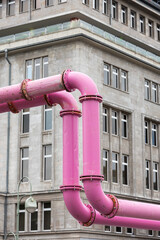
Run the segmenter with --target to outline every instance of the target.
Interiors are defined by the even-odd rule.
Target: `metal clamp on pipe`
[[[9,102],[7,103],[9,108],[11,112],[17,114],[15,113],[19,113],[19,110],[17,109],[13,103],[14,102]]]
[[[60,186],[60,189],[62,192],[68,190],[76,190],[80,191],[84,189],[83,188],[81,185],[64,185]]]
[[[97,100],[100,104],[102,101],[102,97],[99,95],[84,95],[80,97],[79,98],[80,103],[84,102],[82,101],[91,100]]]
[[[24,79],[21,84],[21,90],[23,98],[29,101],[33,100],[32,99],[28,94],[27,89],[27,82],[31,81],[31,79]]]
[[[113,202],[113,208],[110,214],[105,215],[101,214],[103,216],[105,216],[109,218],[109,219],[114,217],[116,214],[119,208],[119,204],[118,200],[115,196],[110,194],[106,194],[106,196],[110,198]]]
[[[79,222],[82,226],[86,226],[87,227],[91,226],[94,222],[96,217],[96,212],[94,208],[90,205],[88,204],[83,204],[88,208],[89,208],[91,215],[89,221],[85,223],[81,222]]]
[[[75,110],[64,110],[60,112],[60,116],[63,117],[65,115],[69,115],[69,114],[73,115],[77,115],[77,116],[81,117],[82,114],[81,111]]]
[[[44,98],[48,106],[53,107],[51,106],[56,106],[56,104],[54,104],[50,101],[49,96],[50,95],[46,94],[45,93]]]
[[[80,180],[83,182],[85,180],[92,180],[90,181],[95,180],[99,180],[103,181],[104,180],[104,176],[102,175],[86,175],[84,176],[80,176]]]

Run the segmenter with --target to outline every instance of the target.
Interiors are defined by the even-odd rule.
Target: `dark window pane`
[[[24,231],[25,229],[25,212],[20,212],[19,215],[19,231]]]
[[[52,227],[50,226],[51,224],[51,211],[44,211],[44,230],[48,230]]]
[[[31,230],[33,231],[38,230],[38,211],[35,211],[37,212],[31,213]]]

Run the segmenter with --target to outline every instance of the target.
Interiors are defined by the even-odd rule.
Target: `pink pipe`
[[[47,98],[50,105],[55,105],[53,104],[59,103],[63,109],[68,110],[78,110],[77,103],[72,94],[68,93],[65,91],[60,91],[62,92],[58,92],[47,94]],[[17,111],[20,111],[25,108],[29,108],[47,104],[46,100],[45,100],[44,96],[37,96],[39,97],[35,97],[32,101],[23,100],[25,99],[18,100],[11,102]],[[0,113],[11,111],[10,110],[8,103],[3,103],[1,104],[0,105]]]
[[[9,86],[1,88],[0,89],[0,103],[3,103],[13,101],[20,99],[26,98],[27,96],[30,100],[31,99],[34,97],[50,93],[58,91],[64,90],[64,86],[62,82],[62,75],[60,74],[58,75],[57,75],[41,79],[33,81],[28,80],[30,81],[25,80],[21,83],[16,85]],[[22,93],[22,83],[26,83],[24,85],[24,93]],[[27,92],[26,96],[24,96],[25,91]]]

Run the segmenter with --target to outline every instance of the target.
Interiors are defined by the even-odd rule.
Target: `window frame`
[[[20,0],[20,2],[19,9],[20,13],[24,13],[29,11],[29,1],[27,0]],[[28,2],[26,3],[27,7],[27,10],[24,10],[24,3],[22,2]]]
[[[158,127],[156,123],[152,122],[152,145],[153,147],[157,147],[158,145],[158,138],[157,135],[158,137],[158,133],[157,130],[158,132]]]
[[[119,172],[119,164],[118,166],[119,162],[119,154],[115,152],[112,152],[112,183],[116,184],[119,183],[119,178],[118,180]],[[113,171],[113,165],[116,165],[116,180],[118,181],[114,181],[113,177],[113,173],[114,169]],[[116,158],[113,157],[114,155],[115,157]]]
[[[114,1],[112,1],[112,19],[117,20],[118,20],[118,2]]]
[[[93,0],[93,9],[99,11],[99,0]]]
[[[139,17],[140,29],[140,33],[145,34],[145,17],[141,15]]]
[[[45,144],[47,145],[43,145],[43,181],[47,182],[48,180],[48,182],[52,180],[52,157],[53,159],[52,154],[52,144]],[[47,176],[47,162],[50,161],[50,163],[49,163],[51,166],[50,170],[50,174],[48,175],[50,175],[50,179],[47,179],[49,178],[44,176]],[[48,147],[50,146],[51,150],[51,154],[46,154],[47,148]]]
[[[127,139],[128,137],[128,115],[122,112],[121,115],[121,125],[122,133],[120,134],[122,134],[122,138],[123,138]],[[123,134],[123,132],[126,133],[126,137],[125,135],[124,137],[125,134]],[[123,117],[126,116],[126,118]]]
[[[33,232],[37,232],[38,230],[38,220],[39,222],[38,217],[38,206],[37,209],[32,213],[30,213],[30,231]],[[37,213],[37,229],[36,230],[32,230],[31,228],[32,220],[32,216],[34,215],[31,215],[35,213]]]
[[[113,110],[112,111],[112,117],[111,115],[112,123],[112,135],[117,136],[118,136],[119,132],[118,127],[118,118],[119,116],[117,111]],[[115,124],[115,129],[113,132],[113,121],[115,122],[114,126]],[[115,116],[113,116],[113,113],[115,113]]]
[[[25,218],[26,218],[25,214],[26,216],[25,204],[24,203],[20,203],[19,208],[19,232],[21,233],[25,232],[25,228],[26,220]],[[21,214],[25,215],[24,216],[24,230],[20,230],[20,221],[21,223],[20,218]],[[24,209],[21,209],[22,204],[24,207]]]
[[[15,15],[15,0],[7,0],[7,16],[14,16]],[[11,6],[14,5],[14,10],[13,11],[14,13],[11,13]]]
[[[127,25],[128,23],[127,19],[128,21],[127,17],[128,15],[128,10],[126,6],[122,5],[121,6],[121,23]]]
[[[159,175],[158,177],[159,173],[159,164],[157,162],[153,162],[153,190],[155,191],[159,191]],[[157,188],[155,190],[154,185],[154,175],[156,179]],[[156,167],[157,165],[157,170],[154,166],[154,163]]]
[[[104,106],[103,107],[103,114],[102,112],[103,118],[103,133],[108,133],[108,108]]]
[[[50,4],[49,2],[50,0],[45,0],[45,7],[49,7],[54,5],[54,1],[55,0],[51,0],[53,1],[53,3]]]
[[[28,179],[24,177],[29,177],[28,176],[29,176],[29,147],[24,147],[20,149],[21,151],[21,180],[23,178],[25,178],[21,181],[24,182],[28,182]],[[25,175],[26,176],[23,176],[23,167],[24,161],[28,161],[27,165],[27,176]],[[23,153],[24,149],[28,149],[28,156],[26,157],[23,156]]]
[[[145,144],[149,145],[148,144],[150,143],[149,139],[150,141],[150,133],[149,128],[150,130],[149,125],[150,127],[149,121],[145,120],[144,123],[144,130]]]
[[[42,207],[42,231],[51,231],[51,201],[46,201],[48,202],[43,202]],[[44,213],[46,212],[50,212],[50,229],[44,229]],[[44,204],[46,203],[50,203],[50,208],[44,208]]]
[[[22,110],[22,114],[21,129],[21,134],[29,134],[30,130],[30,109],[28,108],[26,108]],[[25,131],[25,122],[24,124],[25,120],[25,116],[28,115],[27,123],[27,127],[28,131]],[[28,111],[25,110],[29,109],[28,110]]]
[[[109,151],[105,149],[103,149],[103,169],[104,181],[108,181],[109,175],[109,158],[108,160],[109,156]],[[105,166],[104,165],[105,162]],[[104,170],[105,167],[105,171]],[[106,175],[106,179],[105,177]]]
[[[131,10],[130,13],[130,26],[131,28],[136,30],[137,28],[137,15],[135,11]]]
[[[157,40],[160,41],[160,24],[157,24],[157,28],[156,26],[157,30]]]
[[[121,80],[120,85],[120,90],[125,91],[123,92],[128,92],[128,72],[124,70],[121,69],[120,78],[120,82]],[[122,75],[123,72],[124,75]]]
[[[153,82],[151,84],[151,101],[155,103],[158,103],[158,84]]]
[[[150,100],[150,81],[146,79],[145,80],[145,100]]]
[[[119,89],[119,68],[118,68],[114,66],[112,66],[112,73],[111,86],[116,89]]]
[[[104,15],[108,15],[108,0],[103,0],[103,8],[102,12]]]
[[[151,188],[151,161],[147,160],[145,160],[145,189],[150,190]]]
[[[149,37],[154,38],[154,22],[152,20],[148,19],[148,27]]]
[[[2,0],[0,2],[0,20],[2,17],[2,12],[3,8],[2,10],[3,7]]]
[[[125,154],[122,154],[122,184],[126,186],[130,185],[129,184],[129,156]],[[127,183],[124,183],[123,178],[124,180],[123,176],[123,172],[126,172],[124,171],[123,171],[123,167],[125,167],[126,165],[127,173],[126,177],[127,179]],[[124,161],[126,158],[127,162]]]

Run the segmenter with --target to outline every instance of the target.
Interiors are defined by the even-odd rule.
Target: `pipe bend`
[[[72,71],[68,69],[69,70],[64,71],[62,75],[62,79],[65,89],[70,92],[75,91],[73,90],[77,89],[81,92],[82,96],[85,95],[99,95],[98,90],[96,85],[91,78],[87,75],[83,73],[79,72]]]

